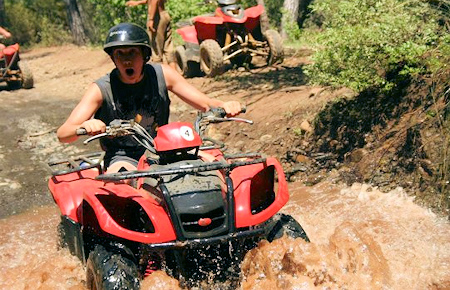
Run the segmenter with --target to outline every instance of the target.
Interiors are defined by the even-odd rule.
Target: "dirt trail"
[[[339,186],[324,182],[312,187],[304,186],[305,179],[290,184],[291,200],[285,210],[292,215],[303,225],[311,240],[310,244],[285,239],[269,244],[264,244],[250,253],[243,265],[243,278],[242,289],[314,289],[318,288],[343,289],[450,289],[450,224],[417,204],[400,188],[385,194],[365,184],[355,184],[351,187]],[[79,141],[69,145],[60,144],[57,140],[54,131],[64,120],[90,83],[110,70],[112,65],[108,57],[99,49],[66,46],[36,49],[22,54],[22,59],[28,62],[35,77],[35,88],[28,90],[8,91],[0,85],[0,120],[2,136],[0,145],[0,289],[84,289],[84,271],[80,263],[66,252],[57,250],[56,226],[59,217],[46,186],[48,174],[43,165],[48,159],[97,149],[95,144],[90,147],[83,146]],[[271,68],[255,67],[250,71],[243,70],[228,72],[216,79],[198,78],[188,80],[195,86],[212,97],[224,99],[238,99],[247,105],[248,111],[244,116],[255,121],[255,125],[237,124],[225,124],[215,132],[216,136],[230,142],[230,150],[259,151],[286,160],[286,150],[294,141],[301,142],[315,113],[332,98],[351,93],[344,90],[336,92],[322,88],[305,86],[301,65],[307,60],[300,55],[287,57],[283,65]],[[174,280],[159,272],[144,281],[145,289],[175,288]],[[172,119],[193,120],[195,112],[172,96]]]

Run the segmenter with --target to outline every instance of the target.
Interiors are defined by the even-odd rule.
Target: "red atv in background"
[[[272,241],[284,235],[309,240],[299,223],[290,216],[279,212],[289,199],[288,187],[281,165],[276,159],[257,153],[226,154],[224,144],[204,135],[209,124],[231,121],[252,122],[241,118],[226,118],[224,109],[215,109],[205,113],[199,113],[195,126],[185,122],[175,122],[160,127],[154,139],[135,121],[114,120],[108,127],[106,133],[90,137],[85,143],[98,138],[132,138],[148,150],[140,160],[136,171],[124,171],[116,173],[105,173],[102,164],[103,153],[94,153],[48,163],[52,172],[48,185],[52,195],[61,212],[59,231],[62,245],[66,247],[86,265],[87,285],[89,289],[139,289],[140,280],[154,271],[163,270],[180,281],[182,287],[196,286],[201,281],[214,277],[214,281],[239,282],[240,264],[245,254],[263,239]]]
[[[8,89],[13,90],[22,88],[29,89],[33,87],[34,83],[32,74],[27,64],[20,60],[19,53],[20,46],[16,43],[17,44],[10,45],[0,51],[0,82],[6,82]]]
[[[185,43],[181,46],[178,46],[175,51],[175,57],[180,71],[184,76],[189,77],[197,75],[199,68],[208,76],[212,77],[218,75],[223,71],[224,63],[229,60],[234,66],[242,66],[245,64],[250,64],[253,56],[260,56],[265,57],[268,65],[272,65],[283,60],[283,48],[282,39],[278,32],[274,30],[269,30],[262,32],[260,22],[260,16],[264,11],[264,7],[260,5],[255,6],[244,10],[241,5],[236,4],[236,0],[218,0],[218,7],[213,16],[197,16],[192,19],[193,25],[183,27],[176,30],[181,36]]]

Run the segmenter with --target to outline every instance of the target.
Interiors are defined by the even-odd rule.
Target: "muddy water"
[[[311,239],[311,243],[284,238],[271,243],[262,243],[247,255],[242,265],[243,273],[241,289],[450,289],[450,224],[417,205],[400,189],[387,193],[382,193],[365,185],[355,185],[350,188],[339,189],[324,185],[308,188],[293,184],[291,188],[291,199],[285,211],[293,216],[301,223]],[[53,206],[46,206],[0,220],[0,289],[84,289],[84,270],[81,264],[65,250],[58,250],[56,228],[59,218],[57,209]],[[162,272],[156,272],[143,281],[143,289],[178,289],[177,283]]]
[[[350,188],[332,189],[325,185],[314,188],[305,188],[299,187],[291,191],[292,198],[287,209],[304,227],[312,242],[308,244],[302,241],[280,240],[271,244],[265,243],[247,255],[243,268],[245,280],[242,284],[242,289],[267,289],[271,288],[300,289],[397,289],[450,289],[450,223],[438,218],[426,209],[419,207],[400,189],[387,193],[382,193],[366,185],[355,185]]]

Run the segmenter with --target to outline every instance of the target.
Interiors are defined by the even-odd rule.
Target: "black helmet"
[[[151,55],[151,50],[149,37],[146,30],[135,24],[129,23],[121,23],[116,25],[109,30],[103,48],[105,52],[111,55],[113,49],[117,47],[124,46],[142,46],[143,48],[145,61],[148,61]]]

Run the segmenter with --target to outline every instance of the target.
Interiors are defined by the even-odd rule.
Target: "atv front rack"
[[[70,158],[47,162],[47,170],[54,176],[58,176],[80,171],[93,168],[97,168],[101,174],[103,172],[102,167],[103,160],[106,152],[96,152],[94,153],[85,154]]]
[[[219,244],[233,240],[244,240],[250,238],[265,236],[269,233],[275,223],[273,220],[270,220],[262,226],[257,228],[249,229],[243,231],[228,233],[223,235],[207,238],[201,238],[185,240],[178,240],[173,242],[157,243],[147,244],[143,244],[142,247],[150,251],[160,250],[175,249],[183,249],[187,248],[192,249],[201,247],[205,247],[210,245]]]
[[[252,154],[243,154],[227,156],[226,155],[227,159],[235,159],[249,157],[254,157],[256,156],[261,157],[252,160],[242,161],[236,161],[231,163],[227,163],[223,161],[219,161],[207,163],[200,165],[189,165],[181,166],[177,168],[162,170],[131,171],[106,174],[101,174],[95,177],[97,180],[112,181],[117,181],[129,179],[148,177],[156,178],[160,176],[166,175],[179,174],[186,174],[217,170],[226,169],[231,170],[237,167],[266,162],[266,158],[262,157],[258,154],[250,153]]]

